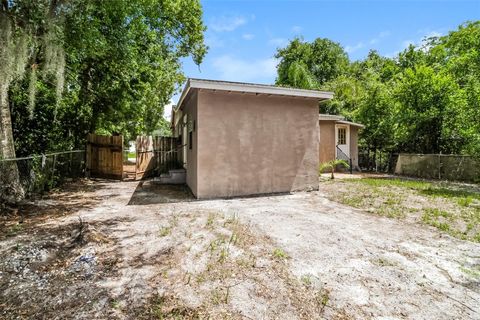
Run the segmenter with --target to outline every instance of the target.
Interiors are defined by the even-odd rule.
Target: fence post
[[[438,156],[438,177],[440,181],[441,179],[441,166],[442,168],[441,159],[441,151]]]

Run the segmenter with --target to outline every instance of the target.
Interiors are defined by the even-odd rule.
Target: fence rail
[[[27,196],[37,193],[41,193],[49,190],[57,186],[66,180],[85,176],[85,150],[74,150],[70,151],[66,151],[43,154],[35,155],[24,157],[4,159],[0,159],[0,168],[7,170],[14,164],[18,169],[20,182],[24,189]]]

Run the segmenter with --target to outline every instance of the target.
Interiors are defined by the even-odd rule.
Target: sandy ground
[[[36,205],[39,211],[64,206],[66,214],[51,214],[49,218],[39,219],[35,215],[26,217],[21,230],[9,222],[4,224],[0,238],[0,255],[5,258],[0,263],[0,318],[191,318],[200,317],[252,319],[306,319],[319,318],[362,319],[480,319],[480,279],[477,271],[480,265],[480,244],[455,239],[432,228],[372,215],[330,201],[319,192],[226,200],[194,201],[184,188],[156,187],[147,182],[100,182],[89,184],[89,190],[66,194],[64,198],[40,200]]]

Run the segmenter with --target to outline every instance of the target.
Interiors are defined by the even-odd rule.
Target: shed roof
[[[320,114],[319,115],[319,121],[334,121],[335,123],[344,124],[345,124],[362,128],[366,127],[362,124],[353,122],[345,120],[345,117],[344,117],[340,115]]]
[[[183,101],[192,89],[203,89],[224,91],[263,94],[288,96],[310,98],[316,99],[320,101],[325,100],[333,99],[333,92],[299,89],[282,87],[271,85],[249,83],[225,81],[201,79],[189,78],[179,99],[177,106],[181,107]]]
[[[341,120],[345,120],[345,117],[344,117],[340,115],[323,114],[319,114],[319,120],[331,120],[336,121]]]

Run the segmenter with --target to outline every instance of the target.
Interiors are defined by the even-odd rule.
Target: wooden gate
[[[88,134],[87,139],[86,166],[86,171],[87,177],[95,177],[115,179],[122,179],[123,175],[123,136],[107,136],[92,134]]]
[[[135,174],[135,180],[139,179],[146,178],[153,175],[155,170],[155,160],[154,145],[152,136],[137,136],[136,141],[136,151]]]
[[[153,136],[138,136],[136,140],[136,152],[135,175],[135,180],[150,177],[157,174],[166,173],[171,169],[175,169],[182,165],[179,162],[177,148],[177,139],[173,137]]]
[[[181,151],[181,145],[179,145],[179,141],[177,138],[173,137],[156,136],[154,139],[154,146],[156,165],[157,170],[158,168],[158,173],[166,173],[172,169],[177,169],[182,167],[181,158],[179,154]]]

